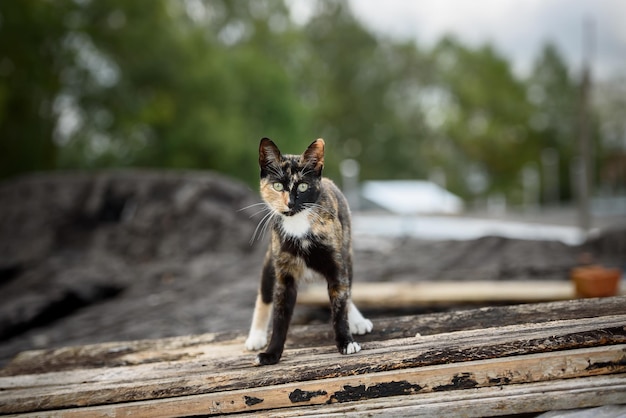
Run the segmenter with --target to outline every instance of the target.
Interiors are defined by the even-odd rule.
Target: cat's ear
[[[324,163],[324,147],[325,143],[323,139],[319,138],[310,145],[307,149],[302,156],[302,162],[308,166],[313,168],[318,175],[321,175]]]
[[[273,141],[268,138],[262,138],[260,142],[259,149],[259,165],[261,169],[262,176],[265,171],[272,166],[276,167],[280,167],[280,163],[282,156],[280,151]]]

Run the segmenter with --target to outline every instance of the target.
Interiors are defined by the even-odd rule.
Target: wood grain
[[[542,302],[574,299],[576,295],[574,286],[570,281],[560,280],[491,281],[468,281],[408,282],[397,282],[355,283],[352,290],[352,298],[356,305],[362,308],[403,308],[416,306],[449,305],[461,303],[499,303],[508,302],[515,303]],[[299,294],[298,300],[300,304],[312,306],[328,306],[328,294],[325,286],[315,284],[309,286]]]
[[[430,393],[466,391],[494,387],[510,387],[548,381],[557,382],[626,373],[626,297],[610,298],[480,309],[442,314],[395,318],[374,322],[377,334],[362,343],[363,351],[355,355],[343,356],[337,353],[325,327],[294,327],[284,358],[277,366],[253,367],[254,354],[243,350],[244,333],[212,334],[159,340],[104,344],[24,353],[7,367],[0,378],[0,413],[31,413],[49,416],[97,416],[101,415],[170,416],[240,413],[248,411],[284,411],[307,405],[318,408],[328,404],[360,404],[393,398],[405,400]],[[626,392],[618,385],[604,391],[607,397],[616,390],[626,399]],[[301,335],[310,345],[302,347]],[[414,336],[425,329],[431,334]]]

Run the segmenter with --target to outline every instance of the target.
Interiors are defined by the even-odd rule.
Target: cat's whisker
[[[252,218],[264,212],[271,210],[271,208],[269,208],[265,202],[260,202],[258,203],[252,204],[237,210],[239,212],[250,209],[254,207],[261,206],[263,206],[263,208],[254,213],[249,216],[249,218]]]
[[[332,215],[332,214],[328,209],[321,205],[314,203],[307,203],[303,205],[307,208],[316,209],[318,209],[317,210],[325,212]],[[321,216],[313,211],[310,212],[318,216],[317,220],[318,219],[321,219]]]
[[[257,237],[257,233],[258,233],[260,228],[261,228],[261,232],[263,232],[269,220],[273,217],[274,213],[275,212],[271,211],[265,215],[264,216],[259,222],[256,227],[253,233],[252,237],[250,241],[250,245],[252,245]],[[260,237],[259,235],[259,239],[260,241]]]
[[[249,216],[249,218],[252,218],[262,213],[267,212],[271,210],[271,208],[267,207],[266,207],[262,209]]]
[[[312,172],[312,170],[306,167],[304,169],[300,171],[300,176],[304,177],[308,174]]]
[[[257,206],[263,206],[267,207],[267,204],[264,202],[260,202],[258,203],[254,203],[250,205],[244,207],[240,209],[237,209],[237,212],[242,212],[249,209],[253,208]],[[263,212],[267,209],[265,208],[257,212],[256,212],[249,216],[251,218],[252,218],[259,214]]]
[[[309,203],[305,203],[304,205],[303,203],[303,207],[309,210],[309,214],[315,217],[317,218],[315,219],[320,219],[320,217],[319,213],[317,213],[316,209],[319,210],[325,210],[319,205],[317,205]]]
[[[269,228],[269,224],[270,226],[273,222],[273,219],[279,214],[273,211],[272,210],[271,215],[267,220],[261,231],[261,235],[260,239],[262,239],[264,238],[266,233]]]
[[[264,221],[269,214],[262,218],[261,220],[257,225],[257,226],[255,229],[249,242],[251,246],[252,245],[253,245],[255,241],[256,240],[260,240],[260,237],[259,232],[262,227]]]
[[[316,211],[310,210],[308,213],[309,219],[314,222],[312,223],[317,223],[322,221],[322,218],[319,213],[314,212]]]
[[[312,202],[307,202],[309,203],[304,203],[304,206],[313,208],[316,207],[321,209],[325,209],[322,205]]]
[[[284,173],[281,167],[277,167],[272,165],[268,167],[268,171],[275,176],[279,178],[280,178],[284,177]]]
[[[266,203],[264,202],[259,202],[241,208],[236,211],[239,212],[252,208],[256,206],[260,206],[265,205],[266,207]]]

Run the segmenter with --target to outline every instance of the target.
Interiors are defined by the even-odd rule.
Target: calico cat
[[[318,139],[311,144],[302,155],[282,155],[277,146],[269,138],[262,138],[259,148],[260,182],[260,193],[268,208],[268,222],[272,222],[271,239],[262,270],[261,282],[251,326],[245,345],[248,350],[259,350],[267,344],[267,330],[271,315],[273,319],[271,340],[265,352],[258,354],[256,361],[259,365],[275,364],[279,361],[282,354],[297,295],[297,288],[300,281],[321,277],[327,281],[336,345],[341,354],[359,353],[361,346],[353,340],[352,333],[361,335],[372,331],[372,322],[363,317],[351,300],[352,266],[351,222],[347,201],[335,184],[330,180],[321,176],[324,163],[324,139]]]

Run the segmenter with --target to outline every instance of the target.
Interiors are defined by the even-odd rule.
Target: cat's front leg
[[[297,286],[295,280],[290,274],[285,277],[278,280],[275,292],[274,301],[272,336],[267,350],[257,355],[257,365],[265,365],[276,364],[280,359],[283,352],[289,326],[295,305],[297,296]]]
[[[331,311],[336,343],[338,350],[341,354],[353,354],[359,352],[361,349],[360,345],[354,341],[350,328],[350,324],[348,320],[348,304],[351,304],[349,296],[349,287],[341,285],[329,284],[328,291],[331,304]]]
[[[275,270],[271,258],[271,252],[268,250],[262,272],[261,278],[261,282],[256,301],[251,327],[245,345],[246,349],[252,351],[256,351],[261,349],[267,345],[267,333],[270,317],[272,310],[275,279]]]
[[[250,351],[256,351],[261,349],[267,345],[267,333],[272,307],[272,303],[265,303],[261,294],[259,291],[256,301],[251,327],[247,338],[245,344],[246,349]]]

